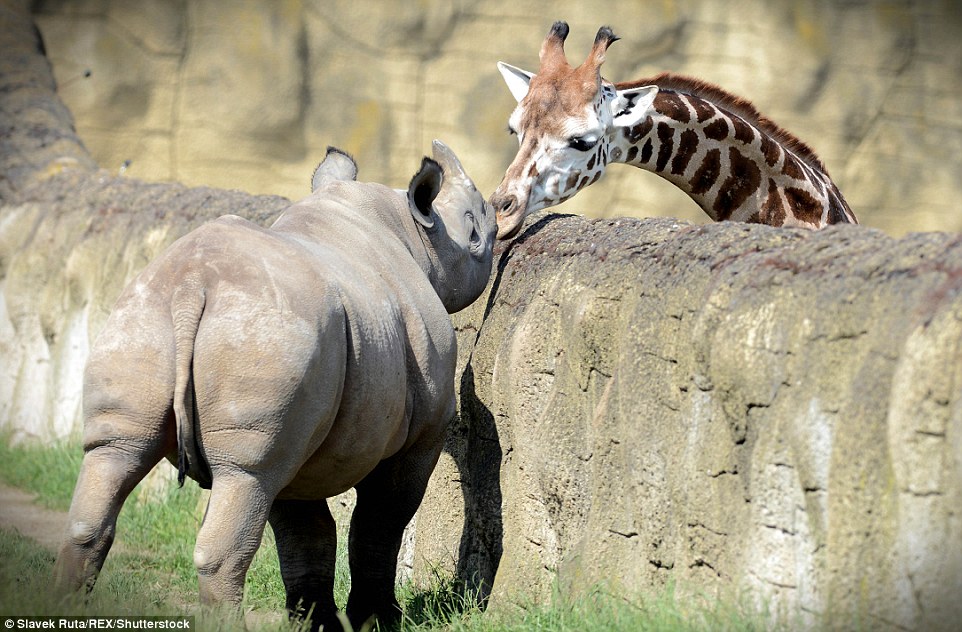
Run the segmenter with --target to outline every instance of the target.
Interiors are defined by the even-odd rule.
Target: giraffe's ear
[[[611,105],[614,125],[618,127],[629,127],[635,125],[646,117],[659,90],[657,84],[617,91],[616,96]]]
[[[532,73],[499,61],[497,66],[513,96],[519,102],[525,97],[528,91],[529,83],[534,74]]]

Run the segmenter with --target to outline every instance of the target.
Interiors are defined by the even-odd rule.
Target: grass
[[[10,532],[0,532],[0,614],[113,615],[176,615],[197,611],[196,576],[192,561],[193,545],[205,505],[205,494],[191,483],[179,490],[174,482],[139,495],[135,490],[119,516],[116,549],[108,557],[95,590],[87,597],[54,602],[48,594],[54,556],[29,539]],[[521,599],[495,612],[482,612],[472,597],[464,595],[458,583],[438,570],[427,588],[407,584],[399,587],[399,599],[404,610],[401,632],[572,632],[711,630],[728,631],[779,630],[770,620],[735,602],[677,596],[671,588],[658,595],[626,598],[599,587],[574,599],[557,592],[547,605]],[[54,509],[67,509],[81,461],[80,448],[70,444],[13,447],[0,436],[0,480],[38,494],[40,502]],[[284,593],[269,527],[249,572],[245,592],[245,608],[276,613],[283,611]],[[199,629],[213,631],[238,629],[240,623],[225,613],[199,613]],[[340,545],[335,600],[343,607],[350,587],[345,547]],[[296,630],[281,614],[257,617],[253,630]]]
[[[77,444],[70,442],[59,442],[49,446],[22,445],[12,446],[8,436],[0,435],[0,478],[11,485],[37,494],[39,503],[52,509],[64,510],[68,509],[83,456],[81,448]]]
[[[102,588],[101,582],[115,576],[147,588],[146,594],[131,603],[161,606],[172,604],[194,604],[197,600],[196,572],[193,563],[193,547],[206,504],[206,493],[190,482],[180,489],[172,481],[155,489],[136,489],[124,505],[118,518],[116,543],[105,563],[95,593],[114,591]],[[67,511],[82,459],[82,450],[76,444],[60,443],[48,446],[24,445],[13,446],[6,440],[0,440],[0,478],[9,484],[37,494],[39,503],[53,509]],[[252,563],[245,588],[247,608],[278,611],[284,608],[284,592],[275,551],[273,533],[267,527],[262,544]],[[348,588],[341,589],[345,602]],[[127,590],[119,593],[126,600]]]

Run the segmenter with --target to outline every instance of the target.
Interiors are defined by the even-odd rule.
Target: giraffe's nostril
[[[510,195],[492,197],[491,204],[495,209],[498,216],[511,215],[518,205],[518,201],[516,197],[511,195]]]

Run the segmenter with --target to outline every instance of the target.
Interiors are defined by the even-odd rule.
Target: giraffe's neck
[[[682,77],[664,75],[649,81],[619,84],[618,88],[645,83],[659,84],[651,115],[631,128],[615,128],[607,155],[612,162],[624,162],[656,173],[682,189],[715,221],[726,220],[760,222],[776,226],[791,225],[818,227],[835,223],[858,223],[854,215],[818,159],[808,147],[764,118],[749,104],[713,86]]]

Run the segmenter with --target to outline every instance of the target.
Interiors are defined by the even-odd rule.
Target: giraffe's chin
[[[497,240],[507,240],[516,236],[522,227],[524,215],[516,215],[508,217],[498,216],[497,221],[498,228],[497,235]]]

